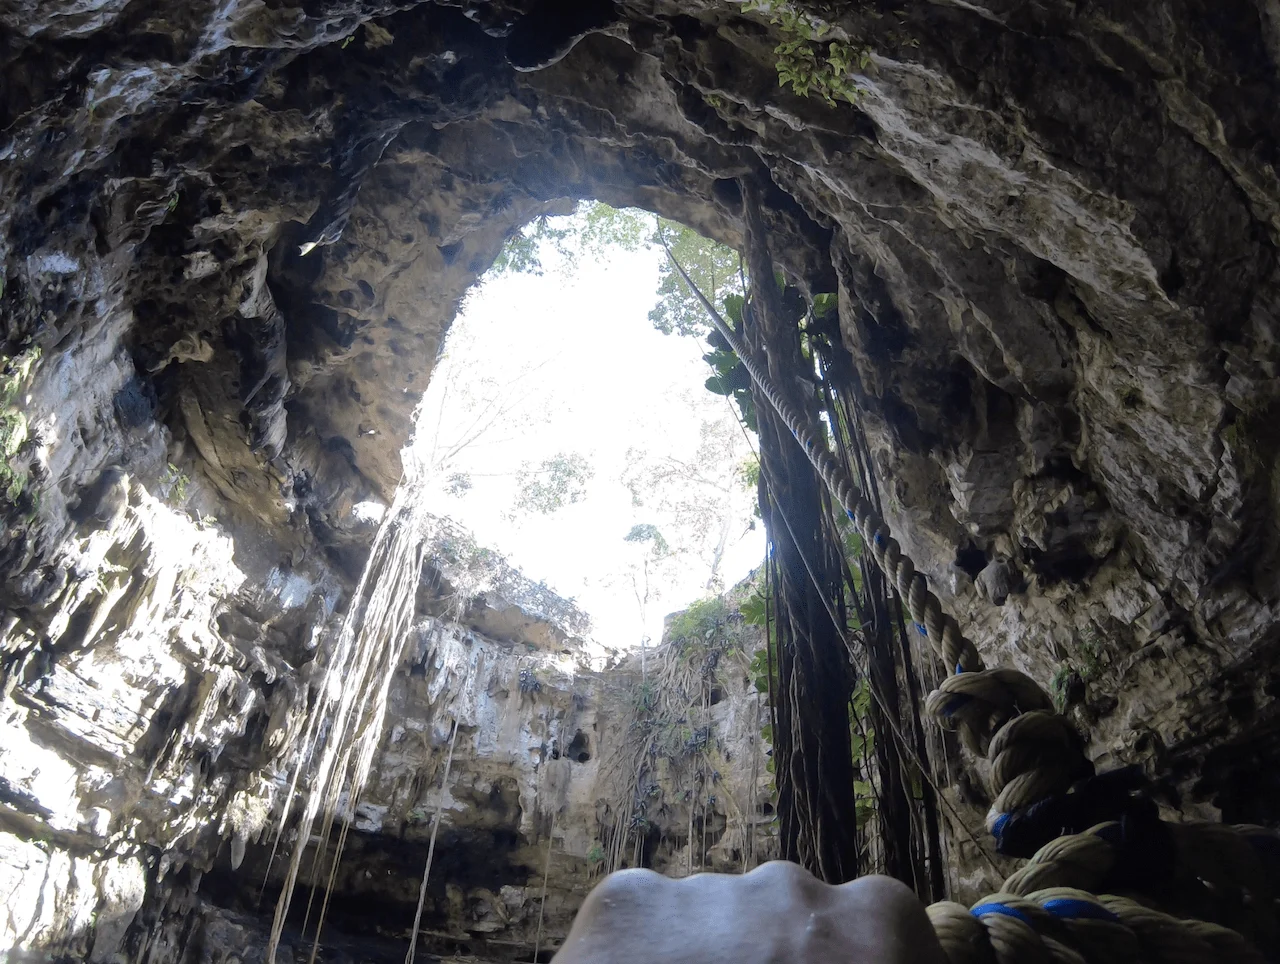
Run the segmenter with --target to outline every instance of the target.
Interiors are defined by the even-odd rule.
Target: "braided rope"
[[[1163,824],[1176,848],[1174,863],[1187,890],[1206,889],[1223,899],[1235,930],[1201,920],[1177,918],[1122,896],[1094,896],[1114,875],[1120,855],[1114,841],[1118,822],[1105,822],[1084,833],[1062,836],[1040,848],[1026,865],[1006,880],[1003,891],[968,909],[949,901],[927,908],[951,964],[1087,964],[1129,964],[1205,964],[1218,961],[1263,962],[1264,958],[1238,931],[1249,933],[1265,948],[1280,942],[1276,897],[1267,881],[1280,878],[1280,836],[1258,827],[1199,824]],[[784,397],[667,247],[668,256],[770,404],[796,440],[826,487],[854,524],[875,561],[905,605],[913,624],[952,674],[926,699],[927,712],[958,731],[969,749],[988,760],[995,798],[986,825],[998,840],[1011,815],[1061,795],[1094,772],[1079,735],[1035,680],[1012,668],[986,669],[977,651],[893,537],[881,515],[792,404]]]
[[[986,669],[972,641],[968,639],[891,534],[887,523],[791,402],[781,394],[736,334],[667,249],[669,257],[751,377],[803,450],[830,493],[853,522],[875,562],[904,603],[914,626],[952,674],[926,699],[926,709],[948,726],[958,729],[965,744],[977,755],[987,755],[992,764],[992,788],[996,799],[987,819],[987,828],[998,835],[1007,814],[1052,795],[1064,792],[1077,780],[1094,772],[1078,737],[1066,719],[1054,714],[1052,700],[1029,676],[1009,668]],[[1012,722],[1032,713],[1038,715],[995,740]]]
[[[1103,823],[1084,833],[1062,837],[1043,848],[1024,867],[1007,879],[999,893],[985,897],[969,908],[951,901],[937,902],[926,909],[949,964],[1027,964],[1045,962],[1104,964],[1204,964],[1229,961],[1244,964],[1263,964],[1265,957],[1237,931],[1201,920],[1178,918],[1126,897],[1109,895],[1095,896],[1121,857],[1114,844],[1118,823]],[[1223,836],[1218,825],[1213,836]]]

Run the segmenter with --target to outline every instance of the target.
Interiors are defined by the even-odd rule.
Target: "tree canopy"
[[[659,244],[662,237],[700,290],[719,307],[731,297],[743,297],[745,278],[738,253],[725,245],[701,235],[689,227],[634,208],[617,209],[598,201],[583,201],[572,215],[553,219],[543,215],[513,232],[490,270],[498,274],[517,273],[542,274],[546,269],[545,259],[555,258],[571,269],[577,260],[601,255],[611,246],[631,251]],[[658,300],[648,317],[658,331],[704,338],[712,330],[701,303],[669,261],[664,258],[659,267]]]

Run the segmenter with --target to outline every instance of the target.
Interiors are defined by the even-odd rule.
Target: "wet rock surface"
[[[518,225],[584,197],[650,208],[734,245],[740,241],[738,177],[759,181],[777,260],[810,292],[836,292],[891,527],[988,657],[1024,668],[1071,708],[1099,764],[1142,763],[1169,813],[1275,824],[1277,793],[1277,432],[1280,18],[1269,3],[911,3],[814,10],[871,52],[856,105],[829,106],[777,86],[778,26],[735,3],[580,3],[567,18],[543,3],[129,3],[0,3],[0,317],[4,325],[4,541],[0,549],[5,733],[0,801],[7,881],[42,880],[40,898],[7,925],[23,944],[96,960],[157,958],[234,944],[261,921],[229,866],[232,843],[248,868],[265,861],[260,833],[279,787],[267,778],[293,750],[314,657],[358,577],[372,533],[354,505],[388,500],[400,476],[399,451],[459,299]],[[528,938],[528,899],[502,896],[538,876],[533,843],[548,836],[516,765],[518,816],[492,756],[475,742],[499,720],[475,717],[462,743],[481,765],[462,812],[484,815],[506,869],[432,895],[441,934],[463,918]],[[483,604],[464,627],[511,657],[528,640],[548,661],[572,634]],[[380,785],[389,816],[368,817],[368,870],[402,855],[379,842],[414,794]],[[555,718],[523,696],[507,719],[540,720],[539,747]],[[975,827],[986,800],[967,783],[949,791]],[[954,827],[958,882],[985,873]],[[588,847],[566,842],[564,880],[582,881]],[[410,720],[427,663],[396,683]],[[575,695],[561,680],[541,693],[547,708]],[[382,896],[399,908],[413,887],[399,878]],[[442,716],[420,730],[437,760]],[[552,917],[562,926],[576,891],[563,891]]]

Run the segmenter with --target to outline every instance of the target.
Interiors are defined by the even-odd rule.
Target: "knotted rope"
[[[855,525],[875,561],[904,603],[913,624],[952,674],[926,699],[926,709],[945,725],[957,729],[968,748],[988,759],[994,800],[986,821],[1002,852],[1025,856],[1040,845],[1029,863],[1006,881],[1003,891],[969,909],[948,901],[928,909],[951,964],[1024,964],[1028,962],[1200,962],[1265,960],[1237,931],[1200,920],[1182,920],[1121,896],[1092,896],[1116,884],[1140,891],[1176,883],[1206,899],[1187,911],[1226,920],[1267,948],[1279,941],[1276,900],[1268,881],[1280,879],[1280,837],[1260,827],[1159,823],[1151,809],[1132,821],[1100,823],[1086,832],[1062,835],[1099,810],[1115,817],[1141,806],[1131,799],[1128,786],[1108,774],[1096,777],[1079,734],[1034,679],[1011,668],[986,669],[977,651],[893,537],[884,519],[790,401],[784,397],[667,247],[668,256],[761,392],[793,435],[827,489]],[[1124,862],[1162,863],[1172,868],[1164,878],[1124,868]],[[1147,851],[1134,859],[1132,836],[1144,837]],[[1214,899],[1221,903],[1216,914],[1201,913]],[[1162,855],[1150,845],[1153,839],[1166,846]]]

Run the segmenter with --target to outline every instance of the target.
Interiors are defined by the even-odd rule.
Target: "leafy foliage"
[[[758,430],[757,416],[751,389],[750,377],[745,367],[732,349],[729,343],[719,331],[712,329],[707,338],[711,351],[702,356],[713,370],[713,374],[705,383],[707,389],[713,393],[730,397],[736,402],[744,424],[754,432]],[[724,312],[728,319],[739,331],[742,327],[742,314],[745,302],[741,295],[729,294],[723,300]]]
[[[601,257],[611,245],[627,250],[636,250],[649,243],[654,227],[654,215],[635,209],[616,209],[598,201],[585,201],[580,203],[572,214],[560,217],[540,216],[511,234],[489,271],[497,275],[520,273],[540,275],[547,269],[543,258],[555,257],[568,265],[585,256]]]
[[[445,486],[445,491],[456,497],[462,496],[473,488],[473,482],[470,474],[465,472],[455,472],[447,475]]]
[[[732,293],[742,294],[739,253],[686,227],[637,209],[617,209],[598,201],[584,201],[571,215],[555,218],[542,215],[512,234],[490,269],[496,275],[519,273],[542,274],[553,256],[570,269],[581,260],[602,257],[611,246],[632,252],[658,243],[659,233],[698,287],[717,305]],[[663,260],[659,269],[658,301],[648,316],[657,329],[666,333],[703,336],[711,329],[700,302],[668,260]]]
[[[167,487],[166,496],[174,506],[180,506],[185,502],[190,481],[189,477],[170,462],[167,466],[167,471],[164,483]]]
[[[642,523],[633,526],[624,537],[624,541],[635,543],[652,542],[655,553],[659,555],[667,555],[670,551],[670,546],[654,524]]]
[[[660,219],[657,230],[663,234],[674,258],[682,265],[692,281],[714,305],[725,304],[728,298],[736,296],[741,304],[743,293],[740,255],[733,249],[707,238],[684,226]],[[664,260],[660,268],[659,301],[648,316],[658,331],[703,337],[713,330],[701,302],[669,260]]]
[[[536,468],[527,463],[522,464],[521,475],[525,480],[517,495],[515,506],[516,511],[550,514],[572,504],[582,501],[586,496],[586,483],[594,476],[594,470],[586,458],[579,454],[562,452],[540,463]]]
[[[750,665],[750,675],[757,692],[768,693],[770,689],[769,680],[769,668],[771,661],[776,667],[776,641],[769,617],[772,598],[763,586],[757,586],[739,608],[745,624],[769,629],[767,648],[762,647],[753,653]]]
[[[818,318],[826,318],[830,313],[838,308],[838,295],[834,293],[820,293],[813,296],[812,308],[814,316]]]
[[[839,98],[856,104],[860,91],[848,76],[855,67],[865,70],[870,64],[870,50],[865,47],[859,49],[835,37],[835,28],[827,22],[805,12],[788,2],[765,3],[760,0],[751,0],[743,9],[764,12],[772,23],[781,28],[782,38],[774,50],[780,86],[788,86],[799,96],[815,95],[834,107]]]
[[[541,275],[545,270],[542,261],[543,246],[548,245],[553,249],[563,251],[566,240],[573,233],[571,228],[554,226],[549,216],[542,215],[523,227],[513,232],[499,253],[490,269],[492,273],[499,275],[518,273]]]
[[[859,824],[864,824],[874,816],[876,811],[876,797],[874,788],[869,778],[876,744],[876,733],[871,724],[871,692],[867,678],[863,677],[857,684],[850,701],[850,728],[851,750],[856,773],[862,774],[862,779],[855,779],[854,783],[856,816]]]
[[[716,596],[694,602],[687,609],[680,613],[673,619],[668,632],[668,639],[673,643],[693,641],[709,641],[723,626],[729,615],[729,611],[723,597]]]
[[[642,450],[631,449],[622,481],[631,493],[633,507],[649,510],[664,520],[662,533],[666,548],[655,544],[654,563],[679,557],[684,566],[696,559],[706,574],[705,591],[716,592],[723,588],[722,567],[728,548],[752,527],[751,516],[755,493],[741,485],[738,467],[749,450],[738,426],[722,415],[699,425],[699,445],[690,458],[654,457]]]
[[[29,379],[40,356],[39,348],[34,348],[8,360],[0,374],[0,456],[3,460],[0,464],[0,486],[7,501],[16,504],[26,489],[28,477],[26,472],[14,467],[14,460],[28,439],[28,426],[26,418],[18,405],[20,396]]]

